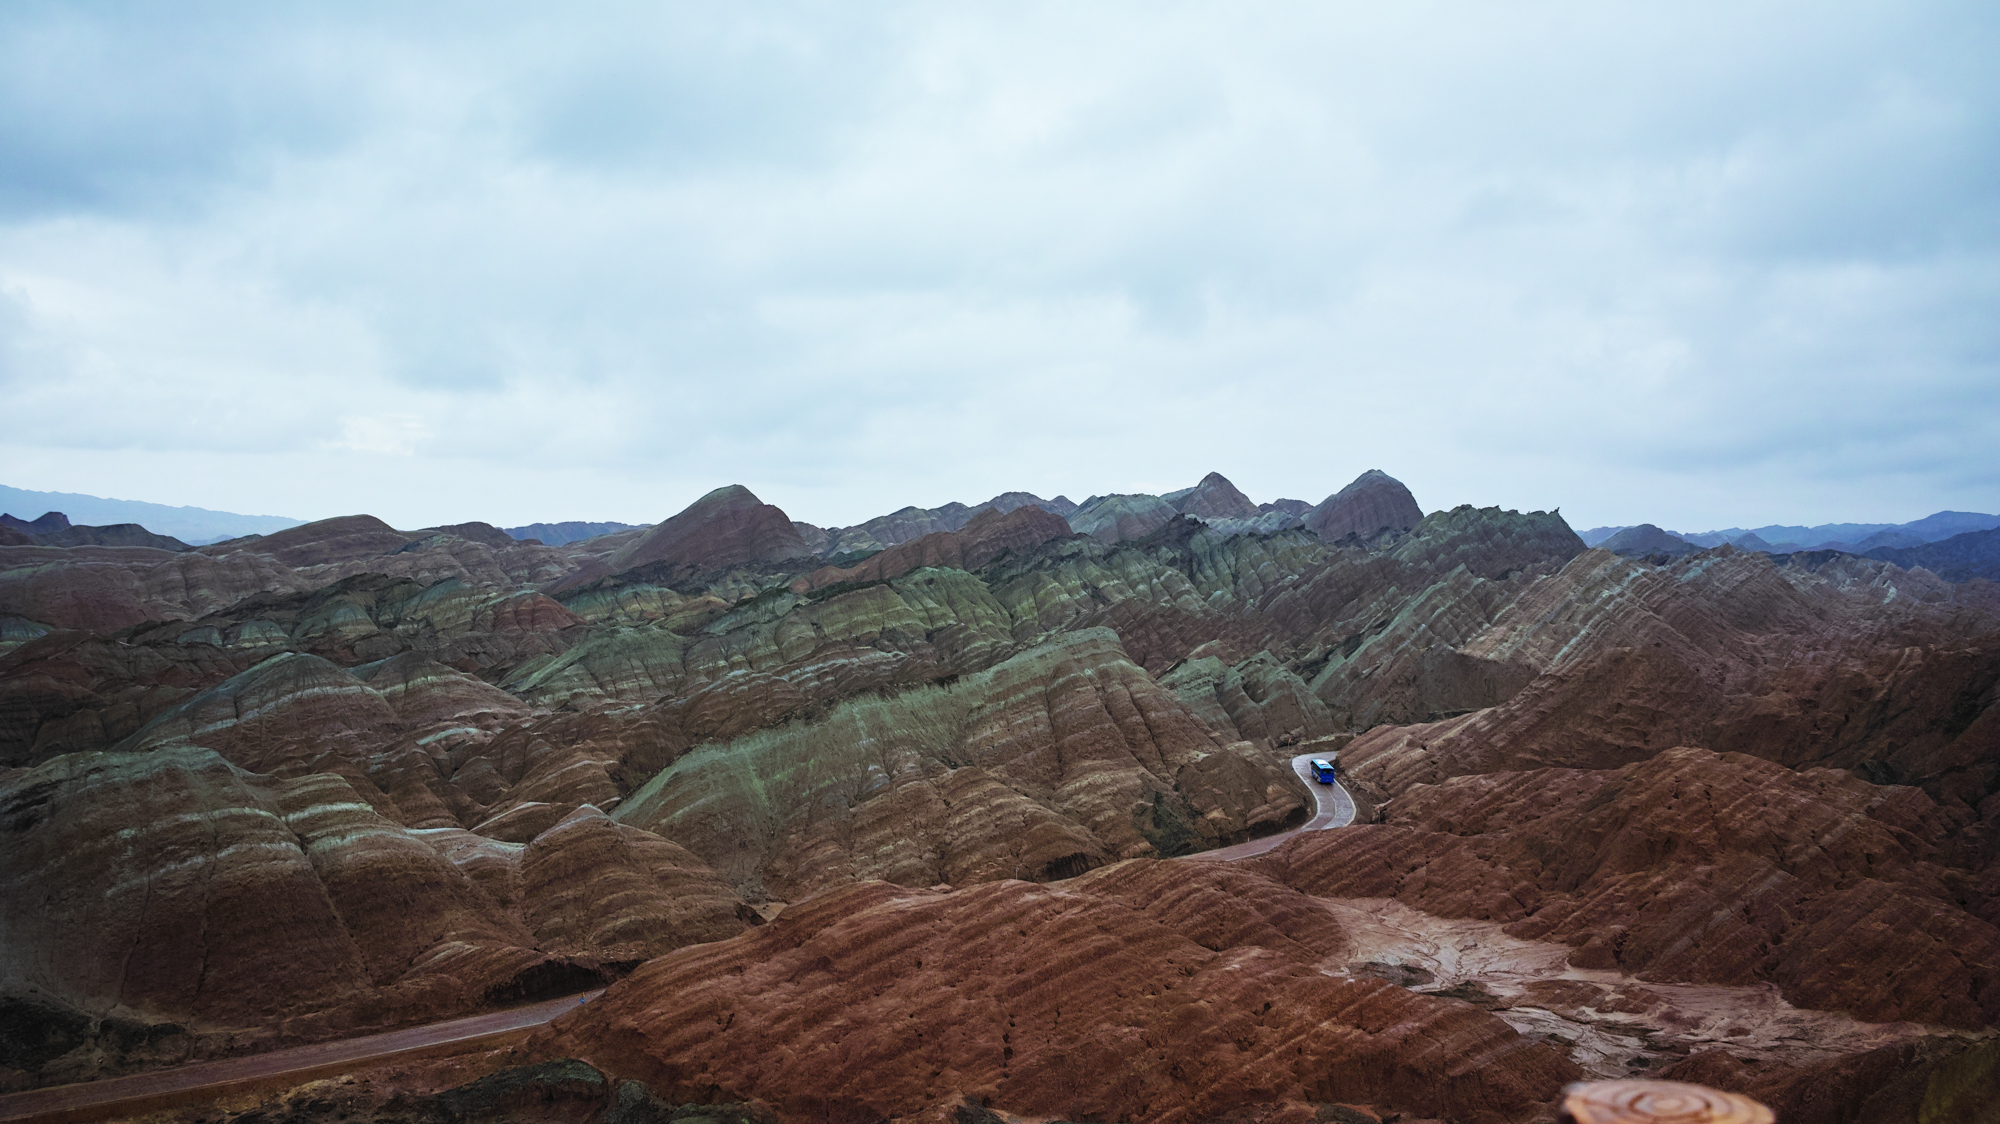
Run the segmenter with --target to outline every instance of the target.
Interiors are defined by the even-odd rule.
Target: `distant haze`
[[[171,536],[193,545],[251,534],[265,534],[300,524],[301,520],[282,516],[248,515],[189,507],[130,501],[78,494],[41,492],[0,486],[0,511],[24,520],[34,520],[51,511],[63,512],[73,524],[95,526],[136,523],[157,534]]]
[[[1571,524],[1707,528],[1907,522],[1940,510],[2000,511],[2000,7],[1900,4],[590,5],[220,5],[48,4],[0,7],[0,479],[18,488],[307,518],[368,511],[396,525],[656,522],[727,482],[822,526],[999,494],[1168,493],[1218,469],[1251,498],[1321,500],[1372,466],[1404,480],[1421,504],[1559,508]]]

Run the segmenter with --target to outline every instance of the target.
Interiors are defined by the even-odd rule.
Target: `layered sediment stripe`
[[[1228,866],[1142,863],[1118,865],[1058,889],[1005,881],[938,895],[867,884],[829,892],[788,912],[762,931],[723,944],[687,949],[653,962],[580,1012],[555,1022],[532,1048],[582,1058],[646,1080],[671,1097],[706,1088],[723,1097],[761,1097],[790,1113],[855,1110],[896,1117],[978,1095],[1012,1112],[1158,1120],[1199,1119],[1250,1100],[1391,1100],[1442,1115],[1513,1114],[1548,1099],[1576,1070],[1558,1054],[1469,1005],[1421,997],[1375,980],[1350,981],[1319,974],[1317,962],[1344,946],[1337,924],[1297,893]],[[1487,1064],[1456,1072],[1450,1062],[1469,1051]],[[1212,910],[1218,919],[1182,933],[1183,922]]]
[[[1772,982],[1796,1005],[1838,1010],[1872,1022],[1910,1021],[1975,1029],[2000,1018],[2000,929],[1961,905],[1948,859],[1957,847],[1962,815],[1913,788],[1883,789],[1833,769],[1797,771],[1744,755],[1680,747],[1616,770],[1549,769],[1459,777],[1398,796],[1388,823],[1293,841],[1255,864],[1296,887],[1333,897],[1391,897],[1435,915],[1505,921],[1512,936],[1572,944],[1571,963],[1582,968],[1614,968],[1656,979],[1738,985]],[[1864,964],[1895,964],[1894,972],[1857,970]]]

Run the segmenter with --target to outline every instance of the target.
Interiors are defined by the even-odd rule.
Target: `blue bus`
[[[1332,784],[1337,782],[1337,769],[1335,760],[1328,758],[1316,758],[1310,760],[1309,765],[1316,782],[1323,784]]]

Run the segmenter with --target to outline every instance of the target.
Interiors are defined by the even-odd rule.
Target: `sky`
[[[1650,522],[1679,529],[1913,519],[1941,509],[2000,511],[2000,49],[2000,6],[1966,3],[1355,3],[47,4],[0,7],[0,484],[304,519],[367,511],[404,528],[459,521],[660,520],[717,485],[743,483],[796,518],[825,525],[1020,489],[1044,495],[1171,491],[1219,470],[1255,499],[1322,499],[1370,467],[1398,476],[1428,511],[1464,503],[1562,511],[1575,527]]]

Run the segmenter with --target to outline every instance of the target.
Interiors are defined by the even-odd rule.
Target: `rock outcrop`
[[[1263,512],[1229,481],[1219,473],[1211,472],[1194,488],[1162,497],[1170,502],[1180,512],[1206,521],[1218,519],[1253,519]]]
[[[1023,506],[1034,506],[1056,515],[1065,517],[1076,510],[1078,505],[1063,495],[1058,495],[1051,499],[1045,500],[1032,493],[1015,491],[1003,493],[981,504],[973,505],[975,511],[990,507],[1005,514]]]
[[[1379,470],[1371,469],[1304,515],[1304,526],[1326,541],[1335,541],[1351,534],[1367,538],[1386,530],[1401,530],[1413,527],[1424,517],[1422,511],[1407,488],[1401,482]]]
[[[617,552],[606,561],[607,571],[617,573],[656,563],[693,572],[720,570],[743,563],[772,562],[805,557],[811,553],[782,509],[763,503],[743,485],[733,485],[716,489]]]
[[[542,979],[604,979],[599,965],[636,960],[744,931],[743,906],[727,888],[680,847],[587,812],[569,817],[521,848],[468,840],[465,832],[415,833],[379,816],[342,778],[321,774],[282,779],[245,772],[206,749],[185,746],[137,753],[69,755],[0,780],[0,809],[11,841],[0,853],[0,895],[36,908],[0,910],[0,992],[76,1018],[114,1018],[180,1038],[183,1055],[288,1035],[306,1039],[443,1016],[531,993]],[[71,1056],[41,1059],[44,1080],[93,1076],[96,1052],[81,1047]]]
[[[1144,538],[1171,522],[1179,513],[1173,505],[1160,497],[1145,495],[1110,495],[1091,498],[1066,518],[1075,531],[1107,544]]]
[[[827,529],[800,521],[794,520],[793,525],[806,549],[813,555],[824,555],[834,539]]]
[[[425,840],[456,863],[497,908],[526,925],[538,950],[592,965],[640,962],[680,947],[733,937],[760,919],[710,869],[685,848],[640,829],[616,823],[587,803],[516,845],[458,829],[423,833]]]
[[[308,777],[288,782],[248,775],[206,750],[191,748],[133,755],[62,757],[10,780],[2,796],[13,839],[0,860],[8,901],[36,901],[38,909],[5,911],[7,992],[38,994],[77,1009],[249,1027],[366,1001],[405,1006],[404,1018],[452,1010],[539,960],[527,940],[481,910],[479,894],[436,850],[376,816],[336,777]]]
[[[1475,577],[1500,581],[1521,573],[1550,573],[1585,551],[1585,546],[1559,514],[1542,512],[1520,513],[1462,505],[1452,510],[1434,513],[1420,521],[1407,539],[1401,540],[1388,552],[1390,556],[1434,574],[1448,574],[1461,564]]]
[[[1515,671],[1518,691],[1435,725],[1363,733],[1351,750],[1362,779],[1391,791],[1471,773],[1553,766],[1607,768],[1637,761],[1682,744],[1751,753],[1794,768],[1824,766],[1859,770],[1877,780],[1921,784],[1937,798],[1975,806],[2000,784],[1992,694],[2000,677],[2000,634],[1975,590],[1872,562],[1805,570],[1725,547],[1661,568],[1594,549],[1526,588],[1484,628],[1455,642],[1457,657]]]
[[[1770,1108],[1784,1124],[1848,1124],[1853,1121],[1879,1121],[1897,1124],[1930,1124],[1947,1121],[1978,1124],[2000,1100],[2000,1049],[1990,1040],[1983,1042],[1937,1036],[1905,1040],[1804,1065],[1751,1065],[1736,1058],[1725,1047],[1701,1050],[1661,1072],[1662,1079],[1693,1082],[1748,1095]]]
[[[1332,717],[1324,703],[1313,694],[1307,684],[1265,650],[1232,666],[1213,656],[1193,657],[1159,679],[1213,728],[1273,747],[1287,746],[1335,732]]]
[[[0,558],[0,612],[59,628],[108,633],[160,618],[159,612],[140,597],[128,575],[114,565],[65,565],[66,560],[49,557],[54,548],[34,547],[0,547],[0,555],[15,554],[17,558]],[[165,553],[147,550],[144,562],[164,561]]]
[[[317,756],[329,746],[351,741],[370,747],[398,718],[382,696],[349,672],[315,655],[284,652],[166,711],[114,748],[127,752],[148,751],[171,746],[201,745],[221,749],[239,765],[262,773],[275,772],[306,755]],[[356,748],[352,756],[365,756],[367,748]]]
[[[1024,505],[1005,515],[990,507],[977,515],[960,530],[935,533],[891,547],[850,568],[825,567],[792,583],[792,588],[801,593],[832,586],[885,581],[924,567],[946,567],[976,571],[1007,551],[1024,551],[1072,533],[1067,521],[1038,507]]]
[[[307,567],[349,561],[389,553],[408,545],[415,537],[398,531],[379,519],[369,515],[353,515],[315,521],[249,540],[252,550],[272,556],[289,567]],[[245,541],[229,540],[199,549],[210,556],[221,556]]]
[[[838,554],[880,550],[929,535],[957,530],[965,525],[979,509],[955,502],[928,509],[911,506],[848,528],[833,528],[826,531],[826,543],[820,552]]]
[[[1067,516],[1078,507],[1062,495],[1048,501],[1028,492],[1007,492],[978,504],[948,503],[935,508],[909,507],[845,528],[813,528],[817,535],[805,533],[815,553],[831,557],[878,551],[930,535],[961,529],[979,513],[991,508],[1004,515],[1031,506],[1058,516]]]
[[[762,883],[791,898],[854,878],[878,878],[910,885],[1020,877],[1064,877],[1120,857],[1183,853],[1280,831],[1307,818],[1310,798],[1277,757],[1223,740],[1175,697],[1130,662],[1110,630],[1088,630],[1024,653],[945,687],[916,688],[886,700],[860,699],[816,721],[745,737],[684,758],[620,804],[614,818],[681,840],[741,884]]]
[[[56,633],[40,629],[47,642],[17,646],[0,665],[0,758],[25,763],[64,752],[107,748],[164,709],[276,655],[308,653],[339,665],[378,661],[408,651],[451,666],[456,674],[515,663],[565,649],[567,633],[582,623],[557,603],[533,591],[502,595],[479,592],[450,578],[426,588],[410,580],[365,575],[307,594],[254,597],[227,612],[192,621],[138,622],[146,627],[112,640],[84,632]],[[224,577],[257,574],[259,570],[190,554],[175,556],[175,568],[221,566]],[[124,571],[70,565],[50,572],[70,575],[118,575]],[[194,596],[176,583],[172,598]]]

